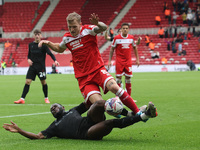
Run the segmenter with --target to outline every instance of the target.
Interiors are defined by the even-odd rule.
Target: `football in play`
[[[123,105],[119,98],[116,97],[108,99],[105,103],[105,110],[109,115],[116,116],[120,114],[121,114],[121,113],[123,109]]]

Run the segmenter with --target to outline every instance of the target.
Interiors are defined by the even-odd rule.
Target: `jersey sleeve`
[[[28,49],[28,54],[27,58],[30,59],[31,59],[30,47],[30,43]]]
[[[95,36],[98,34],[96,32],[95,34],[94,28],[98,26],[92,25],[85,25],[84,24],[83,29],[88,29],[83,31],[85,31],[89,32],[90,35]]]
[[[55,136],[56,136],[55,125],[55,121],[45,130],[41,131],[41,132],[45,137],[46,139],[51,138]]]
[[[52,60],[56,61],[56,59],[54,55],[52,53],[47,46],[44,45],[46,50],[46,52],[52,59]]]
[[[65,49],[67,48],[64,41],[65,41],[66,37],[63,37],[63,38],[60,44],[58,45],[62,48],[66,48]]]

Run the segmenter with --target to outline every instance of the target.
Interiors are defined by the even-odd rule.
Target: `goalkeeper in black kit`
[[[44,95],[45,99],[45,103],[50,103],[49,99],[48,98],[48,87],[46,81],[46,68],[45,64],[46,54],[50,55],[51,59],[52,58],[56,65],[60,65],[59,64],[56,60],[55,56],[54,56],[46,45],[41,46],[39,49],[38,44],[41,40],[42,37],[41,32],[41,31],[37,29],[35,30],[34,31],[34,38],[35,40],[29,44],[28,61],[29,67],[28,71],[26,75],[26,79],[24,88],[20,99],[16,101],[13,102],[16,104],[24,104],[25,102],[25,98],[29,90],[31,82],[35,80],[36,75],[38,76],[41,82]]]

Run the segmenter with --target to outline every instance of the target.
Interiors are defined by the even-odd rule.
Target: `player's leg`
[[[46,82],[46,80],[41,80],[42,88],[44,95],[45,99],[45,103],[50,103],[49,99],[48,98],[48,86]]]
[[[18,101],[14,101],[15,104],[24,104],[25,102],[25,98],[29,91],[30,87],[30,84],[33,83],[31,82],[35,80],[36,74],[35,69],[33,67],[29,67],[29,69],[26,76],[26,80],[25,83],[21,97]]]
[[[124,67],[120,64],[118,63],[116,63],[116,81],[118,85],[118,86],[124,88],[122,87],[122,83],[123,69]]]
[[[45,102],[46,103],[50,103],[49,99],[48,98],[48,86],[46,82],[46,72],[45,68],[37,68],[37,75],[41,82],[44,95],[45,99],[44,98]]]
[[[124,128],[140,121],[142,121],[141,115],[135,115],[137,116],[125,117],[121,119],[118,119],[106,120],[98,123],[89,128],[87,135],[89,139],[96,140],[100,140],[105,136],[109,134],[112,130],[114,128]]]
[[[122,76],[116,76],[116,81],[119,87],[122,87]]]
[[[104,110],[105,100],[99,100],[95,102],[94,102],[89,109],[87,115],[93,122],[98,123],[105,120],[105,114],[104,116],[105,108]]]
[[[125,81],[127,93],[131,96],[131,91],[132,89],[131,84],[132,70],[132,65],[127,65],[124,69],[125,77]]]
[[[106,95],[107,91],[111,91],[113,93],[117,96],[119,97],[123,104],[130,108],[134,113],[135,115],[138,111],[139,113],[139,110],[133,99],[132,99],[128,93],[118,86],[116,82],[112,76],[107,72],[105,68],[102,68],[96,76],[96,83],[101,86],[104,91],[104,95],[105,93]]]
[[[134,113],[135,114],[139,112],[139,109],[132,98],[131,97],[126,91],[119,87],[114,79],[109,80],[106,84],[106,88],[117,96],[119,97],[123,104],[130,108]]]
[[[127,93],[131,96],[131,89],[132,91],[131,82],[131,77],[127,76],[125,76],[125,81]]]
[[[153,118],[157,116],[156,113],[156,107],[150,102],[146,111],[140,115],[131,116],[125,117],[121,119],[118,119],[106,120],[98,123],[89,128],[87,135],[89,139],[95,140],[99,140],[103,138],[103,137],[107,135],[111,132],[113,128],[124,128],[128,126],[132,125],[140,121],[144,121],[149,118]]]
[[[25,98],[29,91],[31,82],[32,82],[32,79],[26,79],[25,83],[21,97],[18,101],[14,101],[15,104],[24,104],[25,102]]]

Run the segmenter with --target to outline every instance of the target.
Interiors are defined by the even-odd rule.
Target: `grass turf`
[[[92,149],[141,149],[172,150],[176,149],[183,150],[195,150],[200,149],[199,138],[200,140],[199,129],[200,119],[199,115],[200,95],[200,72],[162,72],[160,73],[134,73],[134,77],[132,79],[132,97],[138,101],[136,105],[141,106],[151,101],[157,106],[158,112],[158,117],[154,119],[151,119],[146,123],[141,122],[124,129],[115,129],[101,141],[94,141],[67,139],[62,139],[54,138],[46,140],[30,140],[18,134],[7,132],[1,126],[0,131],[0,150],[21,150],[58,149],[62,150],[71,149],[75,150]],[[0,76],[0,124],[7,123],[11,120],[18,124],[18,126],[25,130],[35,133],[37,133],[47,128],[54,119],[49,112],[50,105],[56,102],[63,104],[68,109],[84,101],[79,90],[77,82],[73,75],[67,75],[59,74],[57,75],[47,75],[47,81],[49,89],[49,97],[51,104],[44,104],[42,88],[38,78],[31,85],[30,90],[26,98],[26,104],[22,105],[17,105],[13,104],[13,101],[18,100],[21,95],[25,80],[25,76]],[[110,92],[102,97],[105,99],[115,96]],[[107,115],[108,120],[113,117]],[[28,116],[27,114],[33,114]]]

